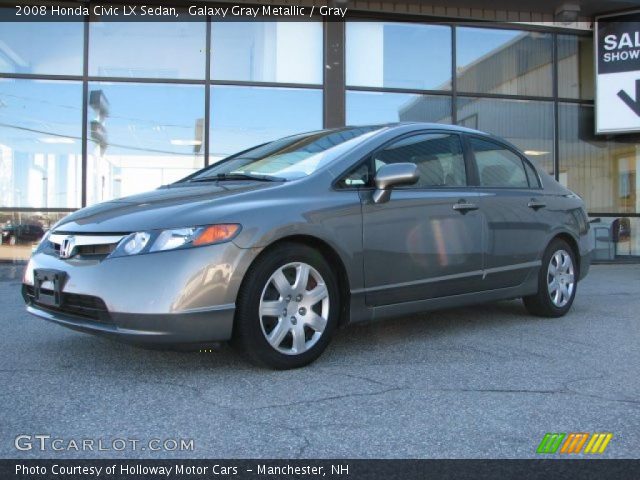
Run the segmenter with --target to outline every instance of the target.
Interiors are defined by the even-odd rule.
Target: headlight
[[[158,251],[169,250],[182,247],[192,241],[197,230],[194,228],[182,228],[184,229],[168,230],[162,231],[158,236],[149,251]]]
[[[147,232],[137,232],[130,235],[124,239],[123,244],[123,249],[125,254],[130,255],[134,255],[142,252],[149,242],[151,235]]]
[[[225,242],[235,237],[240,232],[240,224],[219,224],[215,225],[154,231],[135,232],[125,237],[111,254],[110,257],[127,256],[155,252],[202,246]]]

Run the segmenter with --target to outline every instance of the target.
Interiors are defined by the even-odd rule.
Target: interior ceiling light
[[[172,145],[179,146],[194,146],[201,145],[203,141],[197,140],[193,140],[175,139],[171,139],[170,142]]]
[[[42,143],[53,144],[72,144],[76,142],[71,138],[67,137],[56,137],[53,136],[49,137],[42,137],[37,140]]]
[[[536,156],[540,156],[549,154],[551,152],[545,151],[530,150],[526,150],[524,151],[525,155]]]

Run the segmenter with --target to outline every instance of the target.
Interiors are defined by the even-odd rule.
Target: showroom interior
[[[79,208],[148,190],[177,180],[238,150],[286,135],[329,127],[404,121],[421,121],[457,124],[493,133],[512,142],[545,170],[585,200],[591,221],[595,261],[638,261],[640,257],[640,134],[596,135],[594,124],[594,67],[593,22],[596,15],[630,7],[633,2],[519,2],[464,0],[445,2],[335,2],[349,8],[347,22],[296,21],[215,21],[205,17],[186,22],[112,22],[93,17],[90,21],[56,22],[3,22],[0,31],[0,224],[3,231],[0,260],[26,260],[40,235],[61,217]]]

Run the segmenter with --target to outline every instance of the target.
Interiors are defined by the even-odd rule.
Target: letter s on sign
[[[607,50],[612,50],[616,49],[617,45],[617,36],[612,34],[610,35],[605,36],[604,40],[605,46],[603,47]]]
[[[15,439],[14,444],[16,449],[23,451],[27,451],[32,449],[31,437],[28,435],[23,435],[25,434],[21,435],[18,435]],[[26,439],[26,442],[21,441]]]

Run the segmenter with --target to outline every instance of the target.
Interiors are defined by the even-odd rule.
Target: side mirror
[[[396,163],[382,166],[376,174],[374,181],[376,189],[373,194],[373,199],[374,203],[383,203],[389,200],[391,194],[392,188],[398,186],[415,184],[419,179],[419,174],[417,170],[417,166],[413,163]]]

